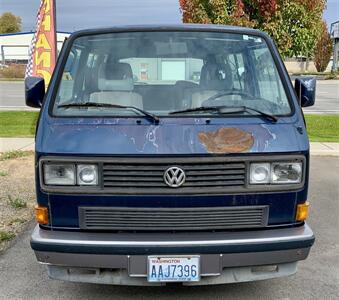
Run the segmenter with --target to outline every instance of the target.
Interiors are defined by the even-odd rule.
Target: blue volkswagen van
[[[134,26],[80,31],[73,34],[65,43],[46,94],[43,78],[26,78],[26,105],[41,108],[36,135],[36,219],[38,223],[32,234],[31,245],[39,262],[46,265],[50,278],[69,281],[109,284],[144,285],[163,285],[173,281],[191,285],[200,285],[252,281],[286,276],[296,273],[298,261],[306,259],[314,240],[313,232],[305,222],[308,214],[309,144],[301,107],[313,105],[315,98],[315,79],[299,77],[293,87],[276,47],[267,35],[257,30],[235,27],[204,25],[180,25],[176,26]]]

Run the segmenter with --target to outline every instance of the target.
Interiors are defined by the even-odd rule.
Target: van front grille
[[[185,158],[177,159],[161,158],[133,160],[132,158],[114,162],[104,162],[102,170],[103,174],[102,181],[103,189],[119,193],[153,194],[160,193],[158,194],[205,193],[219,193],[231,191],[235,188],[244,187],[246,182],[246,164],[242,161],[230,161],[220,158],[205,158]],[[164,174],[169,167],[178,167],[184,171],[186,177],[185,181],[180,187],[176,188],[171,187],[166,184],[164,178]]]
[[[79,207],[79,221],[81,229],[90,230],[137,231],[183,231],[206,230],[218,230],[263,227],[267,225],[268,215],[268,206],[235,206],[233,207],[205,207],[183,208],[148,208],[126,207]]]

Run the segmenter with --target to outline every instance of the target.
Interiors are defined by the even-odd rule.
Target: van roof
[[[223,25],[207,24],[169,24],[159,24],[157,25],[133,25],[117,26],[100,28],[84,29],[74,32],[70,37],[76,37],[86,35],[107,33],[116,32],[141,31],[186,31],[184,30],[193,31],[217,31],[221,32],[224,31],[237,33],[259,35],[266,38],[269,36],[267,34],[259,30],[251,28],[244,27]]]

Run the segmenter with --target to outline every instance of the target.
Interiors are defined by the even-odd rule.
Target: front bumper
[[[31,245],[39,262],[49,265],[49,274],[51,278],[73,281],[118,284],[143,285],[149,284],[145,279],[147,272],[147,255],[168,255],[199,254],[201,258],[201,281],[194,284],[210,284],[258,280],[286,276],[296,272],[296,262],[306,258],[314,241],[314,235],[309,226],[306,224],[302,226],[289,228],[235,232],[197,233],[169,233],[165,234],[157,233],[104,233],[82,232],[52,231],[42,229],[37,225],[31,237]],[[256,272],[258,266],[273,266],[277,267],[266,269],[260,269]],[[78,270],[86,270],[84,275]],[[76,273],[71,273],[73,269],[77,269]],[[89,274],[87,270],[92,270]]]

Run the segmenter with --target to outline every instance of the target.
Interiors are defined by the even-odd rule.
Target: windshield
[[[53,108],[53,114],[59,116],[141,116],[140,110],[164,117],[168,116],[185,117],[198,114],[216,115],[218,111],[214,110],[201,111],[192,109],[200,107],[219,106],[235,107],[244,106],[272,115],[287,115],[292,111],[270,51],[265,41],[260,37],[241,34],[218,32],[165,32],[136,32],[112,33],[83,36],[75,39],[65,65]],[[187,112],[175,115],[176,111],[188,110]],[[110,105],[88,105],[88,103],[108,104]],[[135,106],[138,110],[129,108]]]

